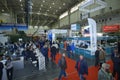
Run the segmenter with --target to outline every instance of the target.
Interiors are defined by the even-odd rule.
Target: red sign
[[[120,29],[120,25],[113,25],[109,26],[103,26],[103,32],[119,32]]]

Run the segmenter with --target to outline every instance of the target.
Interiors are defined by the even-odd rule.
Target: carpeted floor
[[[73,60],[67,57],[66,58],[67,62],[67,66],[68,66],[66,71],[67,73],[67,78],[64,78],[63,76],[62,80],[80,80],[80,79],[76,70],[75,67],[76,62]],[[91,67],[89,67],[88,72],[87,80],[99,80],[97,79],[98,77],[98,68],[93,66]],[[56,59],[55,63],[58,64],[58,60],[60,59],[61,55],[62,54],[58,54],[56,55]],[[113,66],[112,61],[107,61],[108,64],[110,64],[110,71],[112,71]],[[50,56],[50,51],[49,53],[49,58]],[[57,78],[53,79],[56,80],[57,80]]]

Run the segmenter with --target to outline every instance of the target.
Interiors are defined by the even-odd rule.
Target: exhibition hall
[[[120,0],[0,0],[0,80],[120,80],[120,5]]]

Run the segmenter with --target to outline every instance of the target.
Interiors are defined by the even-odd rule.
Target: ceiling
[[[31,0],[32,2],[32,9],[29,19],[29,24],[33,26],[53,26],[51,25],[58,21],[60,15],[74,6],[84,0]],[[26,9],[26,1],[29,1],[27,0],[0,0],[0,14],[1,12],[4,13],[12,13],[17,15],[17,22],[20,23],[25,23]]]

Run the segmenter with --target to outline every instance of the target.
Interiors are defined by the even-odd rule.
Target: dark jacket
[[[118,47],[118,52],[120,55],[120,40],[117,45]]]
[[[120,57],[114,57],[113,59],[114,67],[115,71],[116,71],[120,72]]]
[[[98,50],[96,50],[95,53],[95,58],[99,59],[99,55],[100,51]]]
[[[4,67],[2,62],[0,62],[0,73],[2,73]]]
[[[41,51],[41,52],[46,58],[48,55],[48,48],[43,47]]]
[[[53,46],[52,45],[51,50],[52,55],[56,55],[56,51],[57,53],[56,49],[56,48],[57,47]]]
[[[113,52],[112,51],[111,56],[112,62],[115,56],[115,53]]]
[[[71,51],[71,46],[69,45],[67,45],[67,51]]]
[[[87,65],[87,62],[83,59],[83,60],[78,60],[75,67],[77,70],[79,74],[82,74],[83,75],[83,74],[88,74],[88,65]],[[78,68],[80,68],[79,70]],[[81,66],[79,67],[79,66]],[[80,64],[80,65],[79,65]]]
[[[46,44],[45,43],[44,41],[40,41],[39,44],[40,44],[40,48],[44,48],[42,47]]]
[[[67,64],[65,58],[66,57],[62,57],[59,61],[58,64],[61,69],[64,70],[67,68]]]

